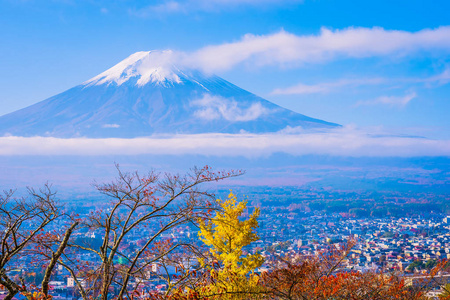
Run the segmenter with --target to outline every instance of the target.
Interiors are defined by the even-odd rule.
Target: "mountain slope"
[[[169,51],[151,51],[135,53],[115,66],[80,85],[48,99],[28,107],[0,117],[0,135],[29,136],[79,137],[93,137],[100,138],[115,137],[130,138],[155,134],[196,133],[218,132],[223,133],[236,133],[244,131],[253,133],[276,132],[287,127],[318,128],[330,128],[338,125],[309,117],[287,110],[240,88],[216,76],[208,76],[198,71],[178,68],[173,63],[173,53]]]

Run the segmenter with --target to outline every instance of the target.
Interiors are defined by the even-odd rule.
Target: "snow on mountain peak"
[[[176,60],[176,54],[171,50],[155,51],[145,51],[137,52],[131,55],[111,68],[87,81],[83,84],[88,85],[98,85],[115,83],[119,86],[132,78],[137,78],[136,86],[143,86],[150,82],[162,85],[182,82],[178,74],[183,73],[173,64]]]

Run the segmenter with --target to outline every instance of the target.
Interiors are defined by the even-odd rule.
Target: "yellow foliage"
[[[450,284],[445,284],[442,288],[443,292],[439,295],[439,299],[442,300],[446,300],[450,299]]]
[[[207,223],[200,220],[200,228],[199,237],[206,245],[210,247],[210,252],[213,258],[220,264],[218,269],[210,268],[212,278],[213,282],[206,287],[205,292],[209,297],[217,295],[216,299],[239,299],[248,298],[250,294],[252,299],[256,298],[259,289],[258,284],[259,277],[253,271],[262,265],[264,259],[259,253],[253,254],[243,255],[243,248],[253,242],[259,239],[255,231],[258,226],[257,218],[260,212],[257,207],[247,220],[239,220],[247,206],[247,201],[238,202],[236,196],[231,192],[226,200],[217,200],[221,210]],[[205,266],[205,262],[201,263]]]
[[[22,294],[29,300],[52,300],[52,296],[50,295],[45,295],[45,294],[41,292],[36,292],[36,291],[34,292],[23,292]]]

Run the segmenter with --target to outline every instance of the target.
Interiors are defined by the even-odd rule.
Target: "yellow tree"
[[[255,208],[253,212],[248,219],[242,220],[241,216],[247,208],[247,201],[238,202],[236,196],[231,192],[226,200],[217,200],[220,208],[212,219],[207,222],[200,220],[200,228],[199,237],[209,248],[210,253],[214,261],[213,266],[209,268],[211,276],[211,279],[207,286],[203,288],[201,294],[210,299],[232,299],[255,298],[259,292],[258,283],[259,276],[254,273],[255,269],[261,266],[264,260],[262,256],[258,253],[244,255],[243,248],[247,246],[251,243],[259,239],[256,231],[258,224],[259,209]],[[201,261],[202,265],[206,265],[205,261]]]
[[[450,299],[450,284],[446,284],[442,286],[442,288],[443,292],[439,295],[439,299],[443,300],[447,300]]]

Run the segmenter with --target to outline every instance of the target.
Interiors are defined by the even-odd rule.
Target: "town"
[[[277,193],[278,201],[271,196],[273,206],[261,205],[267,196],[257,189],[259,194],[252,193],[252,189],[247,188],[246,192],[249,205],[242,218],[247,218],[256,206],[260,207],[261,213],[258,219],[258,232],[259,240],[250,244],[245,250],[249,253],[260,253],[266,261],[256,272],[269,272],[278,257],[312,257],[324,252],[331,246],[341,247],[351,240],[355,243],[341,266],[344,270],[363,272],[400,272],[408,284],[414,284],[414,278],[419,278],[424,271],[431,270],[441,260],[450,259],[450,217],[443,212],[425,211],[411,213],[407,216],[371,216],[361,217],[354,213],[349,213],[345,209],[341,212],[327,212],[327,207],[314,207],[314,200],[325,200],[316,192],[302,192],[308,200],[292,202],[291,196],[300,190],[292,188],[285,199]],[[177,274],[177,269],[169,264],[163,266],[159,262],[151,264],[146,274],[130,283],[137,288],[144,291],[157,290],[164,291],[167,287],[167,278]],[[75,279],[69,271],[59,264],[50,281],[51,293],[54,299],[72,299],[78,295]],[[9,271],[9,275],[16,276],[39,287],[44,266],[31,255],[21,257]],[[115,262],[119,266],[134,254],[145,241],[145,237],[151,236],[159,226],[155,223],[143,229],[132,231],[120,247],[120,255]],[[200,244],[198,237],[198,228],[192,223],[170,229],[159,236],[158,241],[167,240],[174,244]],[[99,247],[102,243],[102,230],[92,230],[84,228],[75,232],[72,237],[72,243],[94,248]],[[75,256],[77,260],[87,265],[95,265],[99,263],[99,258],[91,252],[79,251]],[[77,213],[82,214],[90,205],[72,207]],[[445,195],[430,194],[430,202],[434,199],[447,200]],[[189,264],[188,268],[195,268],[197,261],[184,258],[184,263]],[[64,225],[64,221],[52,223],[52,230]],[[367,194],[356,197],[354,192],[347,194],[358,201]],[[333,195],[345,196],[344,192],[337,192]],[[219,190],[217,194],[222,195],[228,190]],[[387,192],[384,200],[389,199],[390,192]],[[402,199],[401,195],[395,194],[395,199]],[[313,199],[313,194],[317,194],[317,199]],[[422,196],[421,201],[426,202]],[[241,193],[245,192],[236,188]]]

